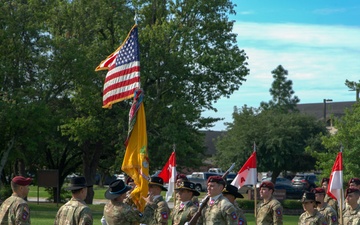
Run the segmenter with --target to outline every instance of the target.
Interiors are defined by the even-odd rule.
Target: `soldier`
[[[128,176],[126,180],[126,185],[130,186],[131,188],[132,189],[128,191],[130,192],[135,189],[136,186],[133,179],[129,176]]]
[[[348,206],[344,212],[343,217],[343,219],[344,225],[360,225],[360,205],[357,203],[359,199],[360,191],[359,189],[353,188],[350,188],[346,189],[346,202],[348,205]]]
[[[225,189],[223,189],[222,194],[233,204],[236,209],[238,220],[238,225],[247,225],[247,222],[244,214],[243,211],[238,205],[235,200],[237,198],[243,198],[243,195],[238,192],[238,188],[232,185],[228,185],[230,184],[226,185]]]
[[[354,188],[360,190],[360,179],[358,178],[351,178],[348,183],[349,187],[350,188]],[[360,204],[360,198],[357,203]]]
[[[180,184],[181,185],[183,181],[188,181],[188,179],[185,174],[178,174],[176,178],[177,178],[176,181],[176,185],[178,188]],[[194,197],[190,200],[198,207],[199,207],[199,201],[197,196],[192,196]],[[176,194],[176,205],[179,204],[179,197],[177,193]]]
[[[64,190],[70,190],[72,193],[72,198],[58,210],[55,220],[54,225],[92,225],[93,223],[92,213],[90,209],[84,201],[87,195],[88,187],[92,187],[92,185],[87,185],[85,177],[81,176],[77,177],[73,177],[70,182],[70,186]]]
[[[172,225],[183,225],[187,222],[190,221],[197,211],[198,207],[190,200],[195,196],[199,196],[200,194],[199,192],[195,190],[195,184],[191,182],[187,181],[183,181],[181,184],[177,182],[177,188],[175,188],[179,197],[179,204],[176,205],[173,210],[171,215],[172,217]]]
[[[107,225],[113,225],[117,224],[128,225],[135,223],[133,222],[147,223],[152,217],[157,206],[152,200],[152,196],[150,195],[145,199],[146,203],[145,208],[143,213],[123,202],[126,197],[126,192],[131,190],[131,186],[126,186],[122,180],[116,180],[110,184],[108,189],[105,193],[105,198],[111,200],[104,206],[104,215]]]
[[[320,203],[317,204],[317,210],[324,216],[326,220],[328,225],[338,225],[338,223],[337,212],[330,206],[325,202],[324,203],[325,195],[325,191],[324,189],[319,187],[319,188],[312,189],[315,194],[315,200]]]
[[[222,191],[225,187],[225,183],[224,179],[220,176],[210,176],[207,181],[207,188],[208,192],[209,200],[202,210],[197,225],[215,225],[219,224],[224,225],[238,225],[238,218],[236,213],[236,209],[232,203],[228,199],[223,196]]]
[[[322,187],[325,191],[325,197],[324,202],[325,202],[334,209],[338,216],[338,210],[339,210],[338,206],[338,202],[334,199],[330,197],[330,196],[326,194],[329,181],[329,178],[323,178],[321,182],[321,185]]]
[[[258,203],[257,208],[257,216],[256,214],[257,220],[257,225],[282,225],[283,223],[282,216],[283,218],[283,212],[282,214],[283,209],[282,206],[278,200],[277,200],[273,197],[274,189],[274,185],[272,182],[268,181],[263,181],[260,186],[260,197],[263,199],[262,202]]]
[[[159,177],[151,177],[151,179],[149,183],[149,194],[153,196],[154,200],[158,207],[155,211],[153,217],[148,224],[149,225],[167,225],[170,213],[170,210],[166,202],[162,196],[161,195],[161,191],[167,191],[167,190],[163,185],[163,179]]]
[[[0,207],[0,225],[27,225],[31,224],[30,219],[30,212],[28,204],[25,200],[29,192],[29,186],[32,181],[32,178],[27,178],[20,176],[15,176],[11,182],[11,187],[13,192],[12,195],[3,202]]]
[[[315,199],[315,193],[311,192],[305,192],[301,200],[304,211],[299,218],[299,220],[298,225],[309,225],[307,224],[316,225],[327,225],[326,219],[325,218],[321,213],[317,211],[316,206],[319,202],[318,203]]]

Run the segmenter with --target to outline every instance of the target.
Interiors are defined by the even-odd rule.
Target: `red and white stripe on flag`
[[[255,150],[239,171],[237,175],[231,184],[239,189],[243,186],[246,185],[256,185],[257,181],[257,167],[256,156],[256,152]]]
[[[127,37],[118,50],[113,53],[104,60],[100,64],[96,69],[96,71],[100,70],[109,69],[105,79],[103,94],[103,108],[111,108],[112,104],[134,97],[134,91],[140,87],[140,58],[138,38],[138,30],[136,24],[129,33]]]
[[[327,194],[334,199],[335,199],[339,202],[344,202],[342,198],[343,198],[343,167],[342,152],[339,152],[334,163],[330,177],[328,186],[327,190]]]

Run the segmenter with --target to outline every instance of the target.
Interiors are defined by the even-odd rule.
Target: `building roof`
[[[345,110],[346,108],[351,109],[352,105],[356,103],[355,101],[351,101],[347,102],[327,102],[326,105],[326,117],[328,118],[332,115],[335,117],[340,117],[344,115],[345,115]],[[309,103],[307,104],[298,104],[297,107],[301,113],[303,113],[309,115],[314,116],[318,119],[323,119],[324,117],[324,103]]]

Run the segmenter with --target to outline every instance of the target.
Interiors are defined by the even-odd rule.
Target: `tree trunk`
[[[5,150],[3,155],[2,156],[0,163],[0,183],[2,179],[1,180],[2,173],[3,175],[3,170],[7,161],[8,157],[9,154],[14,145],[15,139],[15,137],[13,137],[9,142],[7,146],[7,149]]]
[[[89,144],[91,143],[86,143],[85,145],[84,143],[83,160],[83,175],[85,176],[86,180],[89,185],[94,185],[95,183],[95,178],[98,165],[99,164],[100,154],[102,150],[102,145],[101,143],[97,143],[94,145]],[[93,188],[88,188],[87,196],[85,200],[86,204],[92,204],[93,202],[94,192]]]

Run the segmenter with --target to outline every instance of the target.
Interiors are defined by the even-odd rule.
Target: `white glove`
[[[189,222],[185,222],[185,224],[183,225],[189,225]]]
[[[100,220],[102,225],[107,225],[107,223],[104,216],[102,216],[101,220]]]

